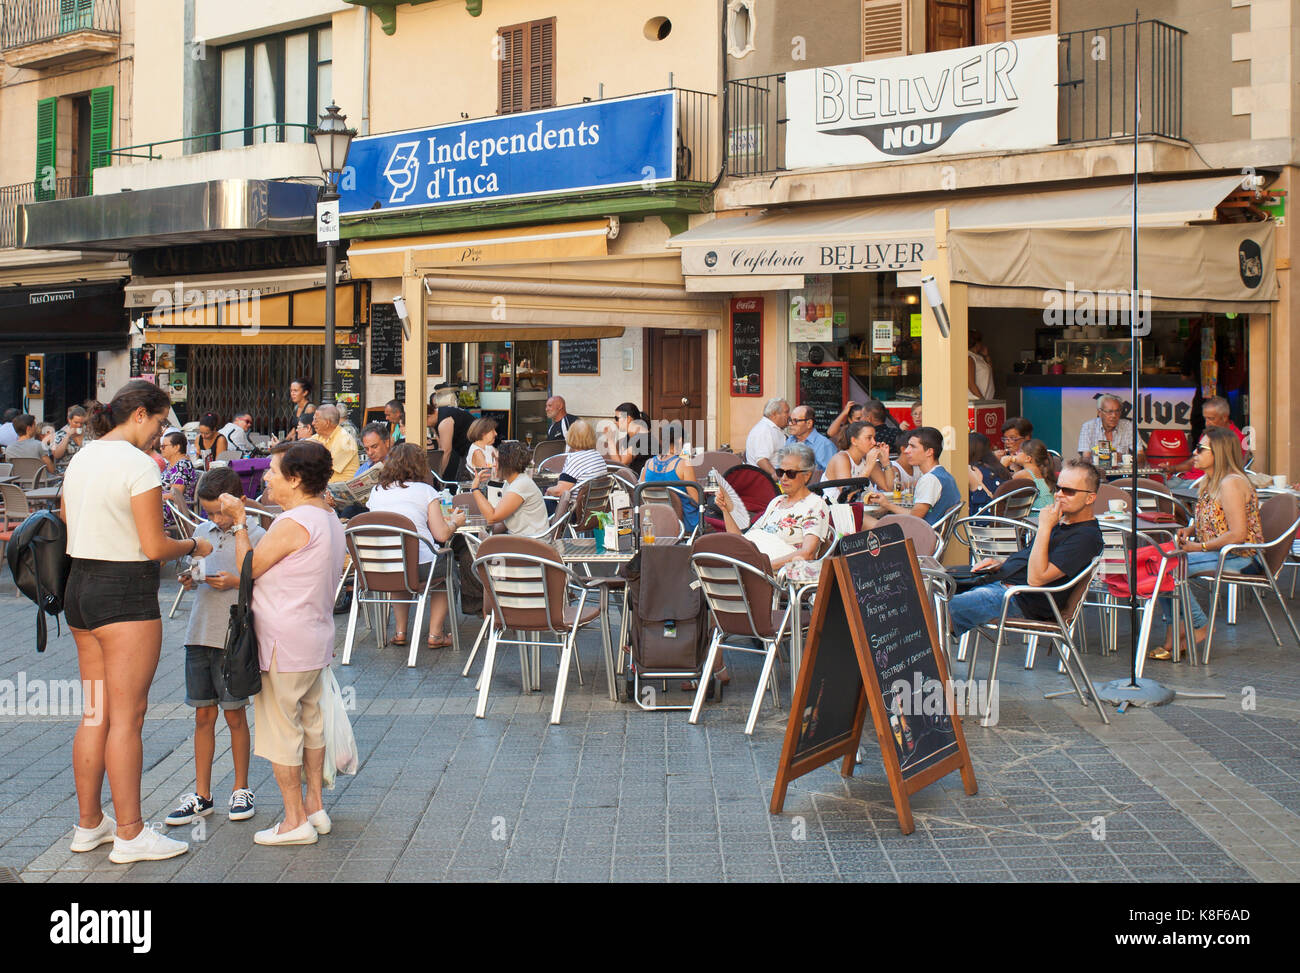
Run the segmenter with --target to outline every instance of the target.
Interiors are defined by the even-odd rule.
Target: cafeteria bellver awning
[[[1068,279],[1078,288],[1127,290],[1126,277],[1115,270],[1129,261],[1128,236],[1132,210],[1131,185],[957,197],[940,195],[856,205],[810,206],[714,220],[670,238],[668,246],[680,248],[687,291],[739,291],[801,288],[804,274],[894,271],[906,277],[919,275],[922,260],[934,259],[934,213],[939,206],[949,209],[954,277],[972,284],[971,303],[986,306],[1042,306],[1042,289],[1063,287]],[[1140,186],[1138,200],[1142,286],[1173,309],[1265,302],[1275,297],[1272,224],[1195,225],[1213,222],[1217,206],[1240,185],[1240,175],[1149,182]],[[1240,251],[1259,252],[1260,279],[1236,274]]]

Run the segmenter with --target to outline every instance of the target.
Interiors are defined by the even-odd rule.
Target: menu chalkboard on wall
[[[847,397],[847,370],[844,362],[816,364],[807,362],[800,362],[796,364],[797,376],[797,404],[811,406],[814,412],[816,431],[824,433],[842,409]]]
[[[370,304],[370,373],[374,375],[402,375],[402,342],[403,334],[400,320],[391,302],[380,302]]]
[[[851,776],[867,710],[871,714],[901,828],[906,835],[914,831],[909,795],[958,769],[967,795],[977,791],[973,768],[954,704],[946,662],[922,581],[914,548],[896,524],[843,537],[839,555],[824,561],[807,644],[792,705],[771,802],[771,812],[781,813],[790,781],[838,758],[843,758],[841,776]]]
[[[731,301],[731,344],[732,394],[736,396],[762,396],[762,298],[738,298]]]
[[[560,339],[559,344],[559,362],[558,373],[565,374],[600,375],[600,339]]]
[[[441,356],[442,344],[435,341],[430,341],[427,346],[427,376],[436,376],[441,375],[442,371]]]

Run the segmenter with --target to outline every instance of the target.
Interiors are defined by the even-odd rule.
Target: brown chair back
[[[754,543],[741,535],[729,533],[714,533],[699,537],[692,546],[692,564],[719,628],[728,636],[771,638],[776,630],[772,613],[773,587],[764,577],[772,578],[774,574],[768,556],[760,551]]]
[[[643,536],[648,526],[656,538],[672,537],[680,540],[686,531],[675,507],[666,503],[649,502],[641,505],[638,511],[639,523],[639,532]]]
[[[445,462],[445,458],[443,450],[439,449],[426,449],[428,467],[431,473],[442,478]]]
[[[1122,500],[1126,511],[1130,509],[1131,496],[1129,492],[1107,482],[1103,482],[1098,485],[1097,496],[1094,506],[1094,513],[1102,513],[1109,510],[1111,500]]]
[[[1290,551],[1295,528],[1295,521],[1300,518],[1300,503],[1294,495],[1288,493],[1273,496],[1260,505],[1260,517],[1264,542],[1271,545],[1262,553],[1270,571],[1275,575],[1280,571]]]
[[[904,536],[912,540],[916,554],[920,556],[932,556],[939,543],[939,537],[935,530],[921,518],[908,514],[890,514],[880,518],[877,522],[879,526],[895,524],[902,528]]]
[[[48,472],[42,459],[33,457],[14,457],[9,460],[13,468],[13,474],[19,479],[19,486],[25,489],[35,489],[40,474]]]
[[[561,557],[554,548],[540,540],[510,535],[491,535],[479,545],[474,567],[484,589],[484,613],[495,615],[497,628],[520,631],[565,631],[564,614],[567,577]]]
[[[724,475],[728,470],[741,463],[742,459],[734,453],[718,451],[705,451],[695,464],[695,474],[697,479],[701,481],[706,480],[710,470],[717,470],[720,476]]]
[[[610,474],[596,476],[575,487],[574,511],[573,520],[576,529],[582,531],[594,529],[598,524],[593,515],[598,512],[610,512],[609,496],[615,481]]]
[[[419,555],[420,543],[415,526],[410,519],[401,514],[371,511],[351,518],[345,530],[346,546],[365,588],[370,591],[415,596],[423,587],[419,577]]]
[[[536,445],[533,449],[532,456],[533,463],[538,466],[548,458],[564,453],[567,445],[563,439],[557,440],[544,440]]]
[[[1018,520],[1027,517],[1037,496],[1037,487],[1024,480],[1011,479],[1003,482],[995,489],[990,503],[982,510],[977,512],[995,516],[1000,516]]]

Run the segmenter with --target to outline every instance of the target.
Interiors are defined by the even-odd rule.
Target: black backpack
[[[51,511],[38,511],[25,519],[13,532],[6,551],[7,561],[17,588],[38,606],[37,629],[37,651],[44,652],[47,639],[46,613],[58,616],[62,611],[66,586],[72,562],[67,553],[67,529],[62,519]]]

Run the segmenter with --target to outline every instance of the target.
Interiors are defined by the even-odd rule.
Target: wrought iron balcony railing
[[[120,31],[119,0],[3,0],[3,28],[0,32],[0,44],[6,50],[22,46],[51,40],[80,31],[117,35]]]
[[[55,199],[63,199],[90,195],[92,190],[92,180],[90,176],[61,178],[49,181],[21,183],[0,188],[0,249],[15,248],[17,238],[17,208],[22,204]]]
[[[1183,30],[1158,20],[1147,21],[1058,34],[1058,144],[1064,145],[1132,136],[1135,91],[1139,96],[1139,135],[1183,139]],[[785,74],[779,73],[728,81],[728,175],[741,177],[785,170],[784,128],[787,118]],[[1140,87],[1135,85],[1134,65],[1140,69]]]

